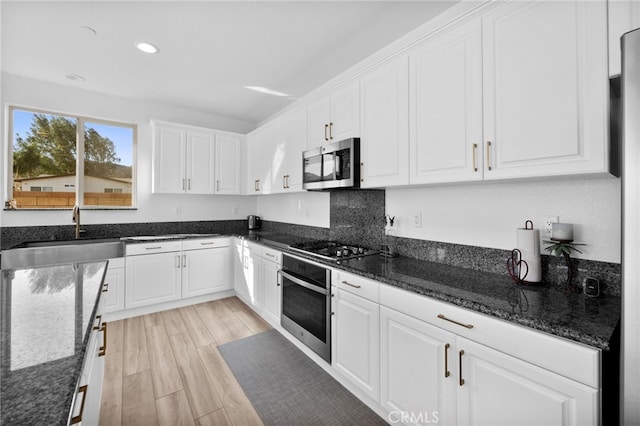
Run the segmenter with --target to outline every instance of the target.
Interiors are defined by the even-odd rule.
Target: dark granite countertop
[[[546,285],[519,285],[513,282],[507,274],[502,275],[457,267],[405,257],[389,258],[376,255],[341,261],[325,261],[309,255],[310,260],[391,285],[505,320],[600,349],[608,350],[621,314],[621,298],[613,296],[605,296],[598,298],[590,298],[580,294],[567,293],[560,289]],[[287,245],[310,240],[297,236],[255,232],[236,236],[274,247],[297,256],[306,257],[299,252],[288,250]]]
[[[100,261],[19,269],[2,270],[0,293],[0,424],[13,425],[66,425],[70,417],[70,411],[79,382],[85,354],[101,293],[101,288],[108,262]]]

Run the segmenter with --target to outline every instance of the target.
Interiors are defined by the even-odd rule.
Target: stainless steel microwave
[[[337,142],[333,142],[310,150],[304,151],[302,156],[303,166],[303,189],[312,190],[322,190],[336,188],[358,188],[360,185],[360,138],[352,138]]]

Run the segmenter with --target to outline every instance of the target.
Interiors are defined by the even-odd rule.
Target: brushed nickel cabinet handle
[[[98,356],[101,357],[106,355],[107,347],[107,322],[103,323],[100,331],[104,332],[103,333],[103,344],[99,349]]]
[[[477,162],[477,149],[478,145],[474,143],[472,146],[472,157],[473,167],[473,171],[476,172],[478,171]]]
[[[283,189],[286,189],[287,188],[286,183],[286,175],[283,175],[282,179],[282,183]]]
[[[491,145],[492,145],[491,141],[487,141],[486,143],[487,159],[487,168],[490,172],[492,170],[491,161]]]
[[[466,328],[471,329],[474,327],[472,324],[465,324],[449,318],[442,314],[438,314],[437,316],[440,320],[441,319],[448,321]]]
[[[445,366],[444,369],[445,370],[444,377],[447,378],[450,376],[450,372],[448,368],[448,351],[450,347],[450,343],[446,343],[444,347]]]
[[[465,384],[465,380],[463,378],[462,371],[462,359],[464,354],[464,350],[460,350],[459,353],[459,386],[463,386]]]
[[[324,137],[325,141],[328,141],[329,140],[327,136],[328,124],[325,124],[324,129]]]
[[[329,139],[333,140],[332,132],[332,128],[333,124],[331,121],[329,124]]]
[[[361,286],[359,285],[355,285],[348,282],[344,280],[341,282],[346,285],[348,285],[355,288],[361,288]]]
[[[153,246],[151,247],[145,247],[145,250],[155,250],[160,249],[163,247],[161,246]]]
[[[83,385],[78,388],[78,393],[82,393],[82,399],[80,407],[80,411],[78,415],[71,418],[71,420],[70,424],[75,424],[81,422],[82,420],[86,397],[88,387],[87,385]]]
[[[181,266],[181,262],[180,255],[176,255],[176,268],[180,268]]]
[[[186,186],[185,184],[186,180],[184,177],[182,180],[182,190],[186,190]]]
[[[182,257],[182,267],[185,268],[187,267],[187,258],[186,254],[183,254]]]
[[[216,192],[219,192],[220,190],[220,181],[218,180],[216,180]]]
[[[364,165],[361,161],[360,168],[360,172],[361,182],[365,181],[364,180],[364,176],[363,171]]]
[[[256,191],[260,191],[260,179],[259,179],[257,180],[256,181],[257,184]]]
[[[201,242],[200,245],[213,245],[216,243],[214,242]]]
[[[109,283],[105,283],[103,284],[103,288],[102,292],[108,292],[108,289]]]

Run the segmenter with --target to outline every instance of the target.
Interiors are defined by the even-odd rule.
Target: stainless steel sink
[[[38,241],[22,243],[10,249],[2,251],[0,265],[2,269],[14,269],[66,263],[75,263],[102,260],[124,256],[124,242],[117,238],[107,238],[103,239],[87,239],[56,241]]]

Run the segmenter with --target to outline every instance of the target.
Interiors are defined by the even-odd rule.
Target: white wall
[[[561,222],[574,224],[574,240],[588,244],[580,249],[585,253],[574,257],[610,262],[619,263],[621,258],[621,190],[620,179],[605,179],[559,180],[547,182],[522,182],[492,183],[400,189],[387,189],[386,194],[386,213],[397,217],[397,236],[510,250],[516,247],[516,228],[524,226],[524,222],[529,219],[534,222],[534,227],[544,233],[542,221],[545,216],[559,216]],[[422,228],[413,227],[412,218],[418,212],[422,212]]]
[[[137,210],[127,211],[85,210],[82,215],[82,222],[88,224],[143,222],[244,219],[247,215],[256,213],[256,201],[254,197],[237,196],[184,195],[151,194],[152,139],[150,120],[156,119],[241,133],[246,133],[254,127],[252,123],[227,118],[179,107],[132,101],[128,99],[79,89],[71,86],[51,84],[4,73],[1,80],[1,98],[5,121],[8,105],[39,108],[62,113],[79,114],[90,117],[138,124],[137,151]],[[1,226],[58,225],[71,223],[71,211],[0,211],[0,222]],[[7,138],[6,129],[3,133],[3,147],[0,153],[3,188],[7,188],[7,176],[11,173],[6,168]],[[182,214],[177,214],[177,208]]]
[[[257,213],[265,220],[328,228],[330,227],[330,194],[327,192],[302,192],[291,194],[279,194],[263,196],[257,196]]]

